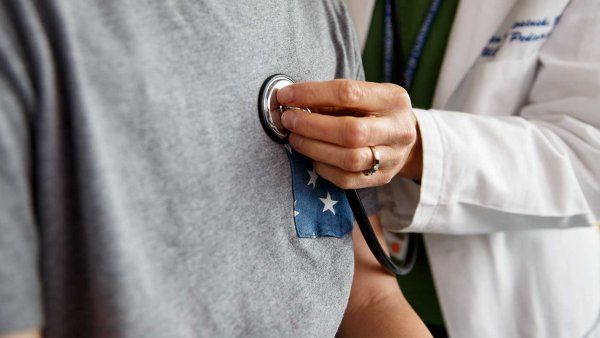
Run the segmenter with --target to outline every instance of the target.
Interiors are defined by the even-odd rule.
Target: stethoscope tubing
[[[398,265],[393,262],[381,245],[374,231],[357,191],[353,189],[348,189],[344,191],[357,223],[362,234],[370,250],[379,263],[390,273],[398,276],[402,276],[408,274],[414,266],[416,261],[418,246],[418,242],[415,234],[409,234],[409,245],[408,250],[404,264]]]

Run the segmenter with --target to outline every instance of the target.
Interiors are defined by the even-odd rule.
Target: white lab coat
[[[383,225],[389,230],[425,233],[425,242],[447,329],[452,337],[600,337],[600,232],[597,224],[600,217],[600,0],[499,0],[460,0],[431,110],[416,110],[424,149],[424,170],[421,187],[406,179],[396,179],[380,189]]]

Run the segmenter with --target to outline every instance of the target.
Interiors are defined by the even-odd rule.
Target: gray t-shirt
[[[257,97],[262,81],[273,73],[286,73],[298,81],[361,77],[361,64],[347,13],[338,0],[181,0],[177,1],[29,0],[7,0],[0,2],[0,332],[43,326],[48,336],[127,336],[131,337],[246,336],[334,336],[343,315],[349,293],[353,269],[351,237],[298,239],[294,229],[290,168],[284,149],[267,138],[257,118]]]

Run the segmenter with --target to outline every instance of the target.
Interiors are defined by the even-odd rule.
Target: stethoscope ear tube
[[[404,264],[400,266],[395,264],[383,249],[376,236],[372,226],[365,211],[357,191],[352,189],[346,190],[345,191],[346,196],[360,230],[369,248],[379,263],[389,272],[397,276],[407,275],[412,269],[416,261],[418,246],[418,242],[415,234],[409,234],[409,244],[407,257]]]

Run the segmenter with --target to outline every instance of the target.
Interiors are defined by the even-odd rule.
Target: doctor
[[[320,108],[321,115],[297,110],[286,111],[283,124],[291,130],[290,143],[298,151],[312,158],[318,174],[343,188],[380,187],[381,216],[384,227],[389,231],[425,233],[424,240],[447,331],[452,337],[600,337],[600,235],[598,225],[600,217],[600,2],[593,0],[526,0],[520,1],[462,0],[457,8],[430,109],[412,108],[410,94],[400,86],[347,80],[295,84],[279,91],[278,98],[283,105]],[[364,172],[374,164],[371,145],[381,156],[380,169],[369,177]]]

